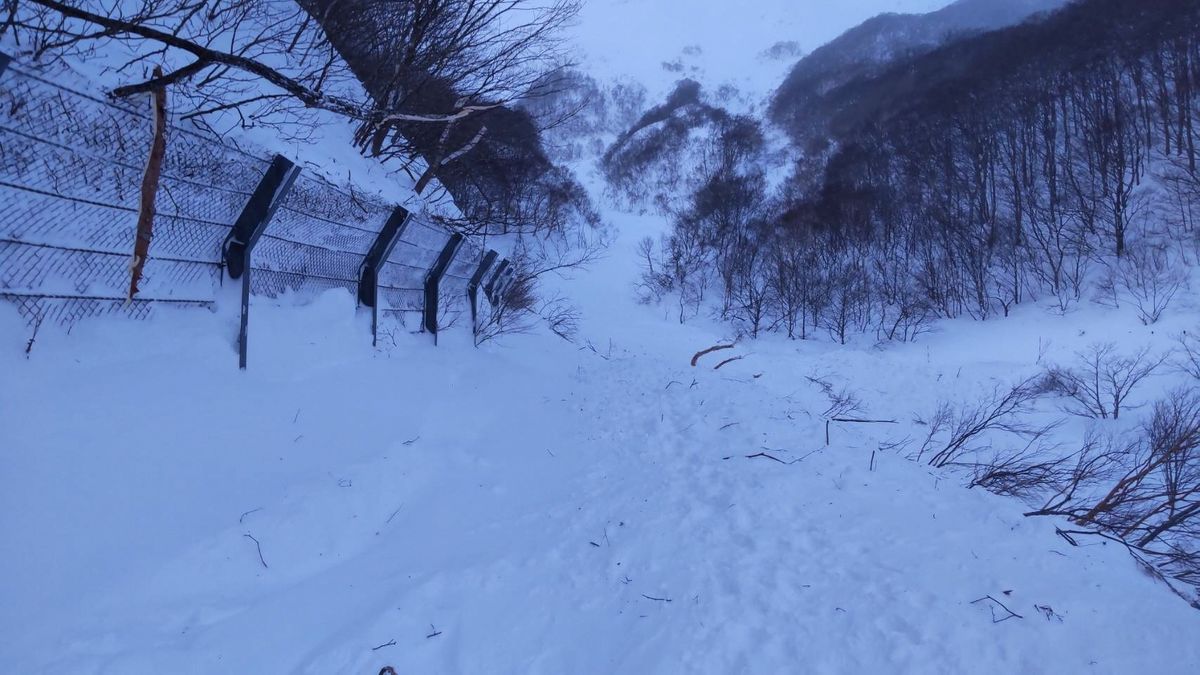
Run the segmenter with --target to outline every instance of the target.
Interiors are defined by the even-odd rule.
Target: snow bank
[[[879,450],[875,429],[837,429],[832,447],[822,447],[822,393],[803,379],[813,369],[873,384],[872,411],[900,413],[922,404],[928,382],[949,379],[959,359],[979,360],[979,350],[844,350],[821,344],[765,345],[719,371],[687,365],[692,353],[721,337],[702,326],[675,327],[613,295],[632,259],[614,256],[593,280],[580,280],[579,297],[611,307],[584,327],[594,351],[538,334],[479,349],[432,347],[426,335],[401,335],[393,348],[370,351],[365,317],[355,315],[349,295],[332,293],[303,308],[263,306],[253,314],[250,371],[233,369],[234,306],[213,313],[161,314],[146,322],[99,321],[39,337],[28,356],[9,339],[0,358],[0,455],[6,483],[0,497],[0,529],[19,554],[0,557],[0,576],[7,581],[0,669],[9,672],[374,672],[387,663],[404,672],[829,672],[1194,672],[1200,665],[1200,615],[1138,570],[1121,548],[1099,544],[1073,548],[1054,534],[1055,522],[1023,518],[1021,503],[959,488],[960,480]],[[998,373],[1032,357],[1032,343],[995,336],[995,360],[977,373]],[[1004,621],[1000,602],[1022,616]]]

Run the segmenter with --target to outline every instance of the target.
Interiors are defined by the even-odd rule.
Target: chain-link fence
[[[226,273],[223,246],[272,162],[228,145],[215,136],[174,124],[170,128],[156,206],[152,244],[136,299],[127,300],[142,178],[149,152],[152,122],[148,113],[60,84],[36,69],[10,62],[0,74],[0,301],[12,302],[31,326],[49,322],[65,324],[113,312],[144,319],[160,306],[212,307]],[[251,252],[250,294],[274,298],[286,293],[310,294],[337,287],[355,293],[363,282],[364,263],[395,206],[379,200],[302,172],[284,195]],[[486,253],[471,237],[459,244],[430,296],[430,274],[451,241],[451,233],[421,215],[411,215],[376,273],[379,320],[414,329],[446,329],[463,317],[468,285]]]

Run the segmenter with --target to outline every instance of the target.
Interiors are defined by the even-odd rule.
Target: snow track
[[[402,673],[584,673],[1135,672],[1192,673],[1200,666],[1200,615],[1139,571],[1123,551],[1098,544],[1075,548],[1054,534],[1054,522],[1023,518],[1019,502],[961,488],[961,480],[877,450],[876,429],[835,427],[832,447],[824,448],[821,392],[802,378],[812,357],[773,358],[761,377],[753,358],[711,371],[716,354],[689,368],[690,350],[615,349],[607,359],[549,337],[520,338],[521,349],[433,349],[414,337],[386,355],[340,351],[362,326],[347,321],[349,299],[328,295],[313,307],[258,319],[257,367],[238,377],[212,339],[186,340],[153,354],[118,346],[125,341],[167,344],[115,322],[87,337],[86,355],[62,357],[81,343],[37,345],[30,361],[9,354],[0,409],[6,484],[0,503],[0,528],[29,555],[5,555],[0,574],[16,583],[6,591],[0,666],[4,672],[373,673],[387,663]],[[701,348],[699,331],[680,329],[678,343]],[[993,623],[1006,615],[988,595],[1024,617]],[[148,329],[181,332],[170,321]]]

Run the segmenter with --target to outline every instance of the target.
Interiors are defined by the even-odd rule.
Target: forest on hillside
[[[1083,299],[1135,304],[1144,322],[1156,322],[1184,282],[1182,269],[1197,255],[1195,212],[1199,186],[1195,142],[1200,51],[1200,4],[1186,0],[1087,0],[1024,24],[955,40],[916,57],[896,59],[879,73],[851,80],[815,98],[800,98],[783,87],[776,99],[807,107],[803,120],[820,120],[825,130],[814,143],[810,127],[784,129],[807,145],[794,148],[791,174],[770,192],[764,168],[765,122],[750,116],[725,113],[696,93],[697,84],[685,82],[657,111],[665,122],[609,148],[604,167],[615,190],[640,200],[631,177],[651,175],[689,194],[669,209],[674,222],[672,235],[645,245],[646,295],[679,299],[681,319],[700,313],[708,300],[716,300],[719,315],[750,336],[774,330],[799,339],[821,332],[843,342],[860,333],[885,341],[914,339],[939,318],[1001,316],[1023,302],[1048,301],[1064,312]],[[694,173],[680,183],[678,155],[687,152],[698,158]],[[712,129],[698,142],[690,131],[705,125]]]

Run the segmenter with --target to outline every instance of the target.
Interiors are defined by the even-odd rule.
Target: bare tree
[[[1113,343],[1093,344],[1087,351],[1077,353],[1080,362],[1074,368],[1054,367],[1047,372],[1047,379],[1053,389],[1073,400],[1064,410],[1077,416],[1105,419],[1119,419],[1123,407],[1127,407],[1127,399],[1134,388],[1157,370],[1168,358],[1169,354],[1151,358],[1149,347],[1145,347],[1127,356],[1120,355]]]

